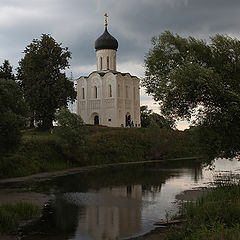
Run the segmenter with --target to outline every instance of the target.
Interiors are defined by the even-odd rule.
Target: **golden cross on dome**
[[[104,14],[105,18],[105,25],[104,23],[105,27],[107,27],[108,23],[107,22],[107,17],[108,17],[107,13]]]

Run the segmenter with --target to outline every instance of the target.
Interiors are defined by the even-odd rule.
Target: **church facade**
[[[107,16],[105,13],[105,31],[95,42],[97,66],[97,71],[92,72],[89,76],[83,76],[77,79],[77,112],[82,118],[86,124],[103,125],[113,127],[141,127],[140,116],[140,89],[139,84],[140,80],[135,76],[133,76],[129,73],[122,73],[117,71],[116,56],[118,46],[118,42],[114,37],[110,35],[107,29]]]

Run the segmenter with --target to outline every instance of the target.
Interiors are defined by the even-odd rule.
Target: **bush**
[[[76,155],[80,155],[83,151],[86,143],[86,128],[84,123],[80,116],[76,114],[72,113],[66,108],[62,108],[56,113],[56,118],[58,126],[55,130],[55,134],[59,137],[60,143],[62,147],[63,151],[67,156],[70,159],[76,159]]]
[[[48,133],[48,135],[44,134],[44,136],[40,131],[40,137],[37,131],[33,132],[38,134],[35,135],[24,137],[22,144],[18,151],[14,154],[10,156],[0,158],[0,178],[9,177],[24,176],[29,175],[40,172],[63,169],[73,166],[67,162],[62,153],[62,150],[57,141],[53,136]]]
[[[87,164],[99,164],[108,163],[125,162],[146,160],[147,152],[148,151],[147,147],[147,143],[144,138],[144,136],[140,129],[132,128],[134,129],[112,128],[106,128],[103,132],[100,127],[98,131],[96,128],[96,132],[89,136],[87,147]]]

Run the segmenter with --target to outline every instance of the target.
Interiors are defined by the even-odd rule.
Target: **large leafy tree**
[[[8,60],[4,60],[3,64],[2,65],[1,67],[0,65],[0,78],[4,79],[8,79],[15,80],[15,75],[13,73],[13,69]]]
[[[163,33],[158,37],[153,37],[152,42],[153,46],[147,54],[145,59],[146,75],[143,84],[147,90],[160,105],[161,110],[164,115],[172,117],[176,119],[186,119],[196,124],[201,126],[206,134],[211,128],[212,138],[212,142],[218,142],[224,152],[234,155],[240,151],[240,40],[228,36],[218,35],[211,38],[209,43],[192,37],[184,38],[167,31]]]
[[[154,127],[161,128],[170,129],[174,127],[174,121],[169,119],[167,119],[160,115],[156,113],[151,110],[148,109],[148,106],[144,106],[146,105],[140,107],[141,121],[141,127],[145,128]]]
[[[16,149],[21,139],[21,133],[20,131],[24,125],[27,112],[27,108],[22,95],[22,92],[18,84],[14,81],[9,81],[9,79],[0,79],[0,137],[0,156],[4,155]]]
[[[18,77],[21,81],[24,93],[24,96],[30,107],[32,118],[32,123],[34,119],[39,122],[40,126],[45,129],[51,128],[56,110],[62,106],[66,106],[68,101],[73,101],[76,97],[76,93],[72,82],[68,80],[64,71],[69,65],[69,59],[71,58],[71,54],[66,47],[65,49],[49,35],[43,34],[40,40],[34,39],[30,45],[28,45],[24,51],[25,55],[23,59],[19,62]]]

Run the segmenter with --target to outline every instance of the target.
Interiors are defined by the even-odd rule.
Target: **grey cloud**
[[[72,54],[71,66],[77,70],[77,66],[87,66],[95,64],[95,55],[94,42],[97,37],[101,35],[104,29],[103,25],[104,21],[103,15],[106,11],[109,15],[109,32],[119,40],[118,61],[121,64],[125,62],[143,62],[145,54],[151,46],[150,41],[153,36],[167,30],[186,36],[190,35],[207,39],[211,35],[218,33],[230,34],[232,36],[239,36],[240,25],[239,21],[240,1],[236,0],[153,0],[123,0],[119,1],[111,0],[67,0],[1,0],[0,11],[0,61],[7,59],[17,67],[17,63],[23,55],[22,52],[27,45],[31,42],[33,38],[40,38],[42,33],[50,33],[58,42],[62,42],[64,46],[68,46]],[[129,72],[132,68],[129,64]]]

